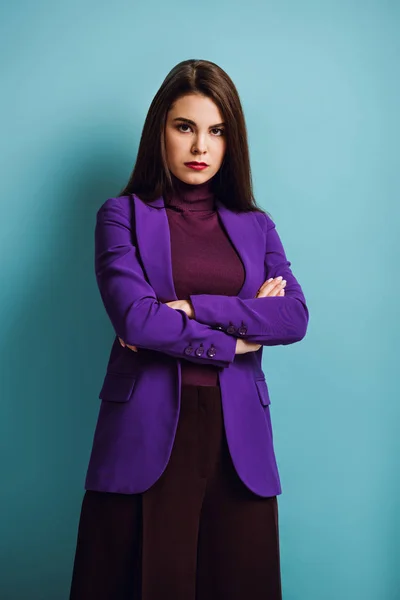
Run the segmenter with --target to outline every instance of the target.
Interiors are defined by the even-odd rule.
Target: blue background
[[[399,597],[400,519],[398,349],[399,325],[398,238],[399,222],[399,3],[387,1],[244,2],[235,7],[231,2],[98,2],[87,0],[63,2],[17,0],[2,9],[0,45],[1,77],[1,285],[0,289],[1,373],[1,597],[5,600],[59,600],[68,596],[83,486],[99,404],[98,395],[113,336],[95,283],[93,263],[95,213],[101,204],[125,185],[135,160],[140,133],[150,102],[169,70],[182,59],[203,58],[216,62],[230,74],[241,95],[248,126],[256,199],[271,213],[310,307],[308,336],[297,345],[264,349],[264,366],[270,389],[276,448],[283,488],[279,501],[284,600],[391,600]]]

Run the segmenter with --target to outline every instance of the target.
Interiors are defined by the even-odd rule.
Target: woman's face
[[[220,169],[226,150],[225,126],[219,109],[212,99],[199,94],[191,94],[182,97],[175,101],[168,113],[165,128],[165,142],[167,161],[170,171],[179,179],[190,184],[200,184],[212,178]],[[208,164],[203,170],[195,170],[186,163],[199,162]]]

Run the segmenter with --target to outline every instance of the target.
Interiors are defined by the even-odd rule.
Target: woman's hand
[[[261,344],[254,343],[244,339],[238,338],[237,338],[235,355],[236,354],[245,354],[245,353],[257,351],[261,346]]]
[[[174,301],[166,302],[165,304],[170,307],[175,309],[175,310],[179,309],[184,311],[187,315],[190,318],[194,318],[194,310],[192,305],[190,301],[184,300],[178,300]]]
[[[271,278],[264,282],[257,292],[256,298],[278,296],[284,296],[285,292],[284,288],[286,285],[286,281],[280,276],[275,278]]]
[[[136,352],[138,351],[137,347],[133,345],[129,345],[125,343],[122,339],[122,338],[118,337],[119,341],[122,347],[126,347]]]

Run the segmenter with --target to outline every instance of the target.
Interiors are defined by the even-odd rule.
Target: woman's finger
[[[124,342],[119,336],[118,338],[120,343],[122,347],[126,347],[136,352],[138,351],[137,347],[133,345],[129,345]]]
[[[279,284],[280,280],[277,279],[279,278],[270,278],[260,286],[259,291],[262,294],[268,294],[275,286]]]
[[[286,284],[286,280],[281,280],[277,278],[269,280],[263,284],[260,288],[258,292],[257,297],[262,297],[275,296],[279,295],[281,290],[283,289]]]
[[[268,295],[271,296],[278,296],[280,293],[282,289],[284,289],[286,282],[287,281],[283,280],[278,282],[277,283],[272,290]]]
[[[282,282],[283,278],[280,276],[281,277],[270,278],[263,283],[260,287],[260,289],[262,289],[266,288],[271,289]]]

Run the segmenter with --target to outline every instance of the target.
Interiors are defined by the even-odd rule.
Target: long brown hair
[[[250,161],[245,120],[238,92],[234,84],[225,71],[213,62],[202,60],[190,59],[178,63],[168,74],[153,99],[147,114],[140,141],[135,165],[126,187],[120,192],[120,196],[135,193],[145,202],[151,201],[161,196],[173,186],[169,169],[167,164],[164,139],[164,133],[167,114],[171,106],[178,98],[191,93],[199,93],[212,99],[218,107],[226,124],[225,130],[227,141],[226,151],[222,165],[214,177],[214,193],[229,209],[237,211],[265,211],[257,205],[253,194]]]

